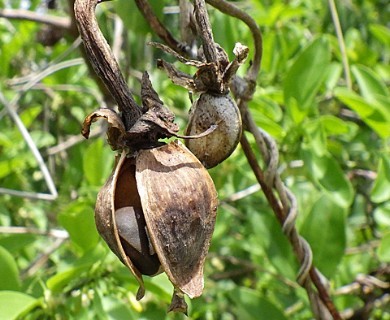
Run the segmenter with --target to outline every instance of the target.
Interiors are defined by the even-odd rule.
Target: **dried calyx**
[[[178,129],[173,121],[174,116],[162,103],[153,89],[146,72],[143,79],[142,99],[143,103],[143,113],[134,126],[127,131],[120,116],[110,109],[100,109],[85,119],[82,132],[84,136],[88,137],[91,123],[99,118],[104,118],[109,122],[108,139],[112,149],[121,151],[117,157],[114,170],[99,193],[95,209],[95,218],[98,231],[111,249],[135,276],[140,286],[136,298],[140,299],[144,296],[145,290],[142,275],[153,276],[164,271],[174,286],[174,293],[169,311],[187,312],[187,306],[184,300],[184,293],[191,298],[201,295],[203,288],[203,267],[210,243],[215,223],[217,207],[217,194],[213,183],[207,171],[199,161],[185,146],[178,142],[166,144],[157,141],[161,138],[175,136]]]
[[[188,65],[195,66],[198,70],[193,77],[178,70],[171,64],[163,60],[158,60],[158,66],[166,71],[168,75],[175,84],[185,87],[191,92],[200,94],[199,98],[192,105],[189,116],[189,123],[186,132],[188,135],[198,134],[211,125],[218,125],[217,129],[212,133],[202,138],[194,140],[187,140],[186,145],[203,164],[207,168],[212,168],[228,158],[235,149],[241,137],[242,126],[240,113],[235,101],[229,96],[229,88],[230,80],[235,74],[240,65],[246,60],[248,53],[247,47],[237,43],[233,51],[235,55],[235,59],[229,63],[228,57],[223,48],[217,45],[217,62],[206,62],[204,57],[200,56],[201,61],[193,60],[189,60],[181,56],[169,48],[161,44],[151,43],[153,45],[173,55],[180,61]]]

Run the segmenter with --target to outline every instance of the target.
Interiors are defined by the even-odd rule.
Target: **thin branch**
[[[148,1],[144,0],[134,0],[141,13],[148,22],[153,31],[167,44],[170,48],[179,53],[185,53],[184,48],[172,35],[167,29],[161,22],[154,13],[153,10]]]
[[[18,196],[26,196],[32,198],[42,199],[45,198],[45,200],[52,200],[56,199],[58,195],[56,187],[49,171],[42,157],[42,156],[32,138],[30,134],[15,110],[6,99],[0,91],[0,101],[5,107],[21,133],[28,146],[37,162],[49,190],[50,194],[32,193],[21,191],[12,190],[1,188],[0,193],[13,195]]]
[[[43,15],[32,11],[20,9],[0,9],[0,17],[9,19],[22,20],[26,20],[34,22],[41,23],[69,31],[71,27],[71,21],[69,18],[50,15]]]
[[[226,197],[220,200],[220,203],[225,202],[234,202],[249,196],[261,190],[261,188],[259,184],[255,184],[243,190],[241,190]]]
[[[81,58],[74,58],[76,59],[67,60],[56,64],[52,64],[47,67],[43,70],[38,73],[34,73],[29,81],[25,84],[19,89],[21,92],[25,92],[31,89],[33,86],[46,77],[60,70],[75,66],[83,65],[85,61]]]
[[[45,236],[61,239],[68,239],[69,237],[69,233],[65,230],[55,229],[43,230],[35,228],[26,227],[12,226],[6,227],[8,226],[0,226],[0,234],[29,234]]]
[[[385,308],[389,306],[390,302],[390,295],[389,293],[385,293],[377,297],[373,298],[366,302],[365,303],[362,307],[355,309],[347,309],[342,312],[343,319],[371,319],[370,315],[374,309]]]
[[[195,44],[196,42],[196,25],[194,21],[193,13],[194,9],[192,3],[187,0],[179,0],[179,8],[178,6],[180,32],[181,36],[181,40],[184,44],[189,52],[189,56],[196,57],[197,52],[197,48]]]
[[[21,271],[21,278],[24,279],[30,277],[36,273],[49,259],[51,254],[57,250],[66,240],[67,242],[67,238],[57,238],[54,243],[50,246],[40,255],[25,269]]]
[[[216,8],[220,11],[226,14],[236,18],[244,22],[249,28],[252,34],[254,42],[254,48],[255,50],[253,59],[252,64],[246,75],[246,79],[251,82],[255,82],[261,66],[263,48],[262,47],[262,35],[259,27],[253,18],[248,14],[237,7],[233,4],[224,0],[206,0],[207,3]]]
[[[382,280],[374,276],[370,275],[358,275],[355,281],[349,284],[339,288],[335,291],[335,295],[339,295],[354,294],[362,292],[365,295],[369,295],[376,289],[380,289],[384,291],[390,289],[390,283]]]
[[[122,19],[117,15],[115,15],[114,20],[114,34],[113,38],[114,38],[112,46],[112,50],[113,54],[119,62],[121,50],[123,45],[123,35],[124,25]]]
[[[93,67],[96,73],[103,82],[111,94],[118,105],[119,109],[122,113],[126,129],[130,129],[135,123],[141,115],[141,110],[135,101],[124,79],[117,62],[106,40],[101,32],[95,16],[95,10],[98,0],[76,0],[74,6],[74,11],[77,24],[81,36],[83,40],[87,56]]]
[[[360,246],[354,247],[349,247],[345,249],[345,255],[350,255],[359,254],[365,252],[365,253],[370,252],[371,252],[380,245],[381,241],[379,240],[371,240],[373,241],[368,241],[368,242]]]
[[[209,253],[210,259],[216,258],[221,260],[226,261],[236,266],[243,267],[244,269],[244,273],[247,272],[259,271],[260,272],[269,274],[273,277],[284,283],[286,285],[292,288],[298,288],[299,286],[293,281],[277,273],[272,272],[268,269],[264,268],[258,264],[253,263],[249,261],[232,256],[220,255],[213,253]],[[218,280],[224,278],[226,273],[218,273],[210,276],[215,280]]]
[[[346,84],[348,89],[352,90],[352,83],[349,64],[345,43],[338,14],[336,6],[334,0],[328,0],[329,7],[331,12],[333,22],[335,29],[342,58],[342,62],[344,69],[345,78]]]
[[[13,196],[29,199],[41,200],[52,201],[56,199],[58,195],[54,195],[45,193],[33,192],[23,191],[5,188],[0,188],[0,194],[8,195]]]
[[[55,146],[48,148],[46,152],[47,155],[51,156],[66,150],[81,142],[85,141],[85,139],[82,135],[78,134],[70,137],[66,140],[59,144]],[[100,127],[92,130],[90,134],[89,133],[89,138],[95,137],[101,135],[107,130],[102,127]]]
[[[61,67],[57,64],[65,62],[60,62],[77,49],[82,42],[80,37],[77,37],[69,47],[56,57],[53,59],[45,66],[39,71],[33,72],[27,75],[10,79],[6,83],[11,86],[20,86],[26,84],[27,82],[34,81],[38,76],[38,75],[43,73],[47,69],[56,65],[57,65],[51,72],[45,74],[48,75],[55,71],[59,70],[67,65]],[[66,62],[71,64],[67,66],[77,65],[76,61],[79,61],[76,59],[71,59]],[[71,62],[73,60],[74,64]],[[34,85],[37,82],[35,81]]]

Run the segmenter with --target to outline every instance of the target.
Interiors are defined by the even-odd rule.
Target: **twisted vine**
[[[241,137],[241,144],[246,157],[270,205],[282,227],[283,232],[288,238],[301,266],[297,276],[297,281],[307,292],[313,313],[317,319],[341,319],[341,318],[330,297],[327,287],[327,281],[313,265],[310,245],[299,234],[295,226],[295,222],[298,214],[297,203],[295,196],[283,183],[277,171],[279,159],[278,147],[275,141],[263,130],[257,126],[248,108],[248,101],[252,100],[256,85],[256,80],[261,67],[262,51],[262,37],[260,29],[254,20],[247,14],[235,6],[223,0],[194,0],[195,16],[200,27],[200,31],[206,58],[208,62],[216,62],[216,46],[214,42],[206,8],[206,2],[222,12],[243,21],[249,28],[254,39],[255,49],[253,63],[248,70],[245,79],[235,77],[232,82],[231,89],[235,96],[242,115],[245,130],[253,135],[257,146],[266,164],[266,169],[261,168],[252,148],[247,139],[245,132]],[[126,85],[115,60],[97,25],[94,9],[99,0],[75,0],[75,13],[78,21],[90,21],[91,25],[79,23],[79,30],[86,46],[92,46],[90,52],[99,52],[99,50],[94,50],[95,46],[104,49],[102,55],[90,55],[89,58],[93,64],[98,75],[103,79],[109,79],[105,84],[109,87],[119,107],[131,126],[140,116],[140,111],[134,101]],[[171,49],[179,54],[181,53],[179,42],[172,39],[170,34],[154,15],[147,0],[137,1],[138,7],[152,28]],[[99,68],[103,64],[109,66],[108,72]],[[86,29],[96,31],[87,35]],[[116,83],[118,87],[110,87]]]
[[[206,2],[220,11],[244,22],[250,30],[254,41],[255,50],[252,65],[248,70],[244,79],[236,77],[232,80],[231,89],[235,96],[242,115],[245,130],[253,135],[257,146],[266,164],[264,171],[259,165],[253,150],[244,133],[240,142],[246,157],[266,197],[293,249],[300,263],[300,268],[297,275],[297,281],[307,292],[313,313],[317,319],[342,319],[329,295],[327,279],[313,266],[313,256],[310,246],[304,238],[300,236],[295,226],[298,214],[297,201],[295,196],[284,184],[278,172],[279,154],[277,145],[274,139],[263,130],[257,126],[248,108],[248,102],[252,99],[256,84],[256,80],[260,70],[262,57],[262,34],[257,24],[252,17],[232,4],[224,0],[194,0],[195,16],[199,26],[203,23],[207,27],[199,28],[205,49],[205,55],[208,62],[215,62],[213,46],[215,47],[208,18],[203,18],[207,13],[205,6]],[[174,47],[170,46],[172,50],[177,51]]]

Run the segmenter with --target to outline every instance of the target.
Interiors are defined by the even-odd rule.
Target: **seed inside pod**
[[[137,269],[143,274],[148,275],[155,275],[159,269],[160,265],[157,255],[151,243],[147,232],[147,228],[135,179],[135,164],[132,164],[132,159],[125,159],[120,169],[116,183],[114,202],[115,218],[117,228],[122,246],[126,254],[131,260]]]
[[[127,157],[126,151],[123,151],[112,174],[98,195],[95,211],[95,219],[98,230],[111,249],[132,272],[141,286],[136,299],[141,299],[144,294],[144,285],[141,274],[153,276],[165,270],[175,289],[171,310],[182,311],[184,307],[183,292],[191,298],[199,296],[203,289],[203,267],[209,247],[216,219],[217,203],[217,194],[210,176],[198,159],[183,145],[177,142],[171,142],[170,144],[150,149],[139,150],[133,157]]]
[[[185,144],[191,151],[202,163],[207,168],[211,168],[217,165],[229,157],[236,147],[241,137],[242,124],[239,110],[233,99],[228,95],[218,95],[207,93],[203,93],[195,102],[191,109],[189,117],[189,123],[186,131],[186,135],[196,135],[207,130],[210,126],[215,125],[219,126],[213,132],[202,138],[186,140]]]
[[[153,248],[147,233],[145,220],[141,208],[128,207],[124,207],[115,211],[115,217],[119,235],[120,237],[121,243],[126,254],[130,258],[137,269],[144,275],[155,275],[158,271],[160,267],[160,263],[158,257]]]

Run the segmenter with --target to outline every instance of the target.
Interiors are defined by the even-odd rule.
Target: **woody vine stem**
[[[296,281],[307,291],[313,313],[316,319],[342,319],[329,295],[327,281],[315,267],[312,262],[312,253],[309,245],[299,234],[295,226],[295,221],[298,213],[296,197],[283,183],[277,171],[279,154],[276,142],[263,130],[257,126],[248,107],[248,102],[252,100],[256,85],[256,80],[260,70],[262,53],[262,37],[260,29],[254,20],[247,14],[232,4],[222,0],[193,0],[194,19],[197,23],[199,35],[203,42],[204,52],[207,62],[216,62],[216,46],[214,42],[206,8],[206,2],[217,9],[244,22],[249,28],[253,37],[255,50],[253,56],[252,64],[243,78],[236,76],[232,80],[230,88],[233,93],[241,112],[245,131],[240,142],[246,157],[272,209],[291,245],[301,265]],[[140,116],[141,112],[133,99],[110,48],[99,29],[94,12],[96,5],[101,1],[95,0],[75,0],[75,16],[89,59],[95,70],[113,96],[120,110],[124,115],[126,129],[130,128]],[[179,55],[183,54],[189,56],[190,54],[185,45],[176,40],[154,14],[148,0],[135,0],[137,6],[156,34],[164,41],[166,45]],[[261,168],[253,150],[247,139],[247,134],[252,134],[265,163],[265,168]]]

